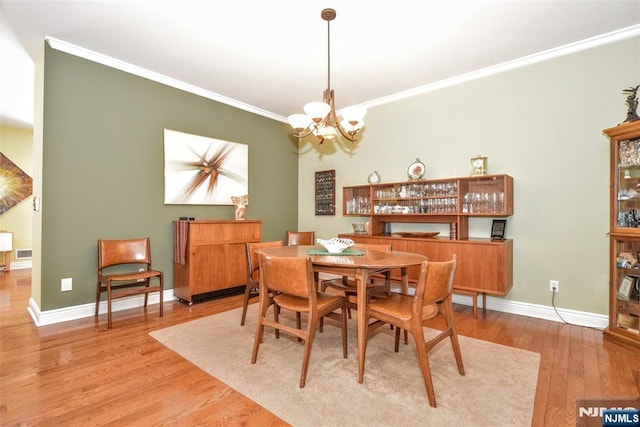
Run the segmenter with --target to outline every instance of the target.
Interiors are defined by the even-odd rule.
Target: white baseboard
[[[23,269],[32,268],[32,260],[26,260],[24,261],[16,261],[10,262],[10,270]],[[0,270],[5,270],[5,267],[1,267]]]
[[[497,297],[487,296],[487,309],[559,322],[566,322],[577,325],[604,329],[608,324],[608,316],[604,315],[559,308],[557,314],[553,307],[508,300]],[[41,311],[35,302],[30,297],[28,311],[37,327],[94,316],[95,304],[91,303],[51,310]],[[122,298],[114,301],[112,308],[113,312],[144,306],[144,296],[133,296],[135,297]],[[473,301],[471,296],[455,294],[453,299],[455,303],[471,306]],[[171,301],[176,299],[173,293],[173,289],[164,290],[164,301]],[[159,304],[159,297],[156,293],[149,295],[149,304]],[[106,313],[106,301],[101,301],[99,311],[101,313]],[[480,313],[482,298],[478,298]]]
[[[566,321],[568,323],[588,327],[603,329],[607,327],[608,323],[608,316],[600,314],[579,311],[561,308],[557,308],[557,312],[553,307],[509,300],[497,297],[487,296],[487,309],[508,313],[560,322]],[[471,296],[454,294],[453,301],[460,304],[472,306],[473,300]],[[482,299],[479,295],[477,304],[481,307]],[[480,313],[482,308],[479,308]]]
[[[93,317],[95,313],[95,303],[91,303],[45,311],[41,311],[33,299],[29,298],[29,305],[27,309],[37,327],[49,325],[89,317]],[[112,303],[112,311],[114,312],[144,306],[144,295],[140,295],[116,299]],[[165,303],[176,299],[173,293],[173,289],[163,291],[163,297]],[[149,294],[148,304],[159,304],[159,293]],[[99,314],[107,313],[107,301],[100,301]]]

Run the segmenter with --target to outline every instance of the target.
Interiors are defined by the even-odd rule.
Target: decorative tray
[[[439,232],[395,232],[392,234],[395,234],[404,237],[426,238],[433,237],[439,235]]]

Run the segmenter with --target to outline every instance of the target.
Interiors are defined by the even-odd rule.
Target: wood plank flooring
[[[34,425],[225,425],[281,426],[288,425],[273,414],[204,372],[160,344],[147,334],[151,331],[241,306],[242,297],[238,295],[195,304],[191,307],[174,301],[165,303],[165,317],[159,319],[157,305],[114,313],[113,330],[106,329],[106,315],[36,328],[26,310],[31,292],[31,269],[0,273],[0,426]],[[576,398],[638,397],[640,353],[604,341],[599,330],[492,311],[473,319],[471,307],[456,306],[455,320],[460,334],[500,344],[541,353],[541,362],[533,420],[533,426],[573,426],[576,422]]]

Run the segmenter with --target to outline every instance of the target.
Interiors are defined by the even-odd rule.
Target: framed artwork
[[[315,215],[335,215],[335,170],[319,171],[315,173]]]
[[[233,205],[231,197],[248,194],[248,145],[236,143],[164,129],[164,204],[214,205]]]
[[[4,154],[0,153],[0,215],[1,215],[31,195],[33,188],[33,182],[31,177],[23,171],[8,158]]]
[[[491,232],[491,239],[496,240],[504,240],[505,236],[506,226],[506,220],[493,220]]]
[[[630,276],[624,275],[621,280],[617,291],[617,295],[619,299],[624,300],[629,300],[632,290],[635,286],[637,278]]]

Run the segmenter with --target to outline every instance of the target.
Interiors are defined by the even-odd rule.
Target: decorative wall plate
[[[413,163],[409,165],[407,172],[409,178],[415,180],[422,179],[426,171],[426,167],[424,163],[419,160],[421,159],[417,158]]]
[[[368,177],[368,183],[372,185],[379,184],[381,180],[381,176],[380,175],[377,171],[373,171]]]

